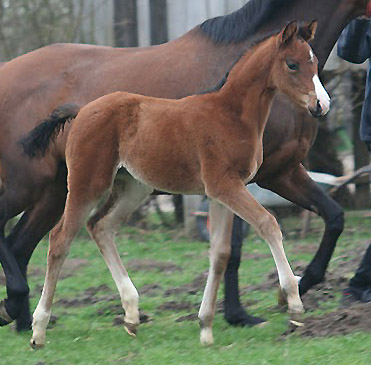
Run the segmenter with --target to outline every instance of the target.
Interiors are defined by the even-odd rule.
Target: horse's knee
[[[261,218],[260,219],[258,223],[256,228],[258,233],[261,237],[269,242],[273,242],[282,241],[282,233],[276,220],[274,216],[268,213]]]
[[[338,211],[337,209],[332,215],[330,219],[328,219],[327,225],[327,229],[333,234],[338,236],[343,232],[344,226],[344,212],[339,205]]]
[[[11,289],[9,288],[7,289],[8,295],[8,296],[15,297],[23,298],[29,295],[29,288],[26,281],[22,281],[13,285]]]
[[[212,257],[211,259],[213,267],[214,272],[218,275],[220,275],[224,273],[228,263],[228,261],[230,257],[230,249],[226,249],[218,252],[212,253]]]
[[[58,261],[65,258],[68,253],[69,247],[69,241],[71,241],[68,236],[64,226],[63,227],[63,222],[60,222],[50,233],[49,239],[49,243],[48,262],[53,261]]]

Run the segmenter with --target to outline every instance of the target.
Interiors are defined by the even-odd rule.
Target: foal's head
[[[272,77],[277,88],[282,92],[286,94],[297,104],[308,109],[313,116],[317,117],[325,115],[329,111],[330,103],[330,98],[320,81],[318,77],[318,61],[311,48],[307,42],[313,39],[317,26],[316,21],[304,26],[299,29],[295,21],[290,23],[281,31],[277,37],[278,46],[278,54],[274,64]]]

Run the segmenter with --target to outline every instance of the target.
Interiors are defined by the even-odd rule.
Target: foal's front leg
[[[287,297],[290,319],[296,323],[299,321],[304,310],[299,294],[297,282],[288,262],[283,248],[282,239],[282,234],[274,217],[254,199],[252,195],[247,190],[245,186],[241,180],[233,179],[225,180],[215,179],[217,187],[214,182],[206,185],[206,191],[208,196],[220,202],[253,226],[257,233],[268,243],[277,267],[280,285],[283,291]]]

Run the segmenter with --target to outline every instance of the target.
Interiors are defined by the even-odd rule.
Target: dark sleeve
[[[354,63],[363,63],[367,59],[371,57],[371,22],[366,19],[356,19],[351,21],[347,27],[343,31],[338,41],[338,45],[337,50],[339,57],[347,61]]]

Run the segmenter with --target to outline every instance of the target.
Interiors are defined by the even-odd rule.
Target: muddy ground
[[[334,257],[327,274],[325,282],[318,285],[304,296],[303,302],[306,309],[305,326],[295,330],[298,335],[309,337],[315,337],[341,335],[358,331],[371,332],[371,303],[354,305],[348,308],[340,308],[339,303],[340,293],[345,289],[349,279],[356,269],[368,243],[366,242],[356,249],[341,256]],[[66,308],[87,306],[93,303],[104,303],[103,307],[96,311],[98,315],[114,315],[113,325],[123,325],[123,318],[119,295],[104,284],[97,287],[91,287],[72,298],[67,298],[60,300],[55,304]],[[202,272],[189,283],[177,287],[164,289],[157,283],[147,284],[139,290],[140,295],[149,297],[161,295],[165,298],[179,294],[185,294],[192,296],[203,291],[207,276],[207,272]],[[157,308],[158,312],[166,311],[179,312],[188,311],[188,315],[177,317],[176,322],[197,320],[197,314],[199,303],[192,302],[190,296],[190,300],[167,300]],[[130,261],[127,266],[133,271],[143,271],[154,270],[167,273],[179,272],[183,269],[171,263],[139,259]],[[249,292],[256,290],[265,291],[276,290],[278,283],[276,271],[272,271],[266,275],[266,280],[258,285],[250,285],[239,289],[247,297]],[[61,280],[71,276],[82,267],[87,264],[87,260],[75,259],[67,259],[62,271]],[[326,309],[324,305],[330,301],[335,301],[338,309],[322,315],[311,315],[316,309]],[[308,263],[293,261],[292,265],[296,274],[301,274]],[[45,274],[44,270],[37,267],[30,267],[29,276],[39,276]],[[245,254],[243,258],[257,260],[267,258],[267,255],[253,255]],[[299,246],[294,250],[298,253],[317,248],[309,246]],[[147,322],[153,320],[146,314],[141,312],[141,322]],[[222,312],[224,302],[218,301],[218,311]],[[0,273],[0,284],[5,285],[4,277]],[[248,307],[254,302],[246,300],[243,304]],[[42,288],[37,288],[35,295],[39,295]],[[59,318],[53,317],[53,326]],[[277,308],[270,308],[267,310],[277,310]]]

